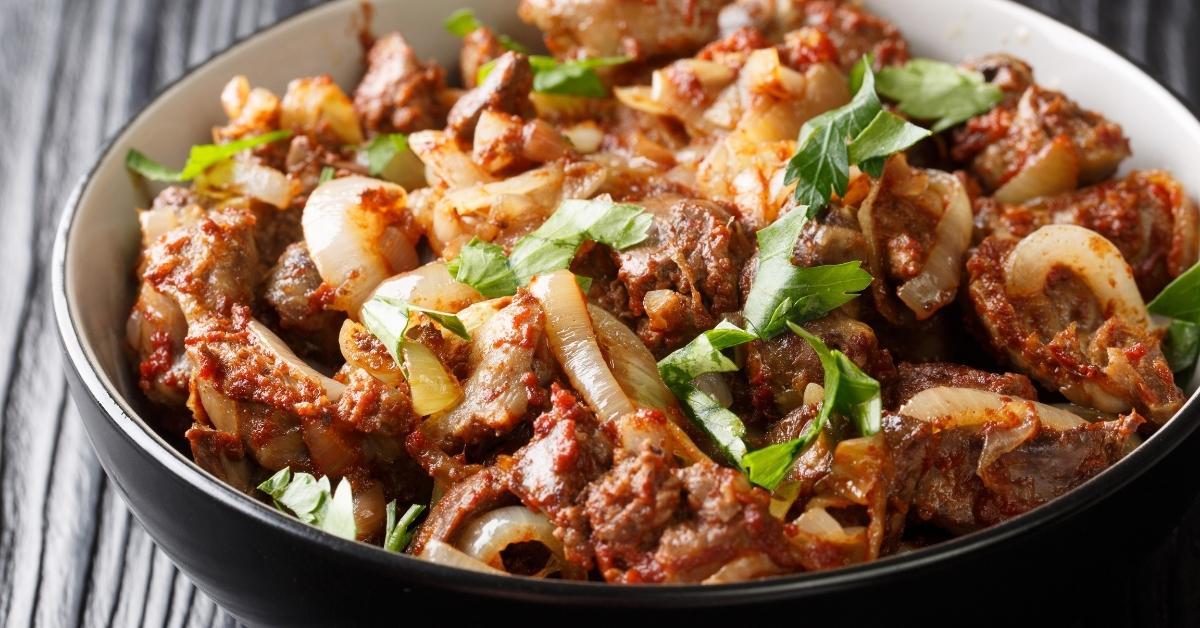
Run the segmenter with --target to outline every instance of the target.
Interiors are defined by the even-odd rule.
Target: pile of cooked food
[[[126,165],[160,190],[139,216],[142,235],[135,297],[126,332],[138,383],[166,432],[215,477],[313,526],[422,559],[486,572],[624,583],[721,583],[856,564],[979,530],[1043,505],[1111,466],[1178,413],[1200,342],[1197,210],[1175,178],[1163,171],[1117,171],[1132,150],[1119,124],[1041,83],[1028,63],[1001,53],[954,64],[912,57],[899,28],[847,0],[521,0],[518,15],[542,31],[545,42],[518,42],[462,9],[448,16],[445,29],[462,43],[458,68],[427,61],[397,33],[365,38],[365,73],[349,92],[325,76],[295,78],[281,96],[235,76],[218,95],[229,120],[176,171],[132,150]]]

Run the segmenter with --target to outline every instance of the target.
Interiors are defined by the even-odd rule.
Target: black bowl
[[[730,614],[730,621],[762,621],[778,610],[811,618],[824,614],[863,619],[916,620],[935,609],[945,619],[969,612],[974,620],[1028,615],[1031,604],[1098,589],[1095,574],[1106,574],[1150,548],[1169,531],[1200,490],[1200,476],[1191,467],[1200,449],[1200,405],[1194,396],[1176,418],[1117,465],[1052,503],[991,528],[927,548],[844,569],[721,586],[620,586],[493,576],[445,567],[334,537],[289,518],[219,482],[166,443],[137,413],[143,402],[123,394],[99,366],[95,348],[85,346],[78,322],[90,312],[68,294],[68,251],[75,239],[97,237],[76,232],[76,217],[83,191],[125,130],[121,131],[99,156],[96,168],[83,177],[64,210],[53,255],[53,290],[56,319],[68,362],[70,390],[103,468],[139,522],[179,568],[222,607],[248,623],[278,625],[354,625],[429,621],[420,610],[436,609],[455,617],[482,609],[497,618],[502,611],[543,612],[548,605],[589,611],[568,616],[591,619],[613,613],[662,614],[701,610],[707,620]],[[1078,610],[1069,604],[1059,609],[1078,619]],[[129,293],[110,297],[127,304],[133,299]]]

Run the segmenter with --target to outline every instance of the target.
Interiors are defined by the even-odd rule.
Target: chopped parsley
[[[1183,273],[1164,288],[1146,307],[1151,313],[1174,319],[1163,342],[1163,351],[1174,373],[1187,373],[1196,362],[1200,351],[1200,264],[1196,264]]]
[[[301,521],[340,537],[353,540],[356,536],[356,529],[352,491],[349,482],[344,478],[339,482],[336,491],[332,490],[328,476],[317,479],[311,474],[300,472],[293,474],[290,469],[285,467],[258,486],[259,490],[271,496],[274,506],[281,511],[289,512]]]
[[[888,67],[880,70],[877,83],[878,93],[897,102],[900,110],[915,119],[933,121],[932,133],[937,133],[952,127],[991,109],[1003,99],[1003,93],[999,88],[987,82],[981,74],[961,69],[953,65],[928,59],[919,58],[911,60],[902,67]]]
[[[126,167],[148,179],[157,181],[178,182],[191,180],[213,166],[232,157],[242,151],[261,145],[271,143],[291,136],[291,130],[275,130],[261,135],[245,138],[222,144],[195,145],[191,147],[187,161],[182,170],[172,170],[148,157],[135,149],[130,149],[127,153],[125,163]]]
[[[405,337],[413,312],[421,312],[464,340],[471,340],[470,336],[461,320],[454,314],[423,308],[398,299],[381,295],[377,295],[363,305],[360,318],[365,327],[383,343],[398,365],[403,365],[402,354]]]
[[[367,144],[363,148],[366,154],[369,174],[376,176],[382,173],[399,153],[408,150],[407,137],[402,133],[378,134]]]
[[[602,67],[619,65],[629,61],[630,57],[600,57],[588,59],[561,61],[549,56],[537,55],[530,55],[528,59],[534,73],[533,90],[540,93],[576,96],[592,98],[604,98],[609,91],[595,70]],[[494,68],[494,60],[480,67],[477,76],[477,83],[482,83]]]

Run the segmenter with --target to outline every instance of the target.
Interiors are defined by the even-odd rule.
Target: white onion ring
[[[1056,224],[1042,227],[1019,242],[1005,261],[1005,282],[1007,294],[1014,297],[1029,297],[1043,292],[1050,271],[1057,267],[1067,267],[1087,284],[1098,301],[1105,316],[1117,315],[1132,323],[1147,327],[1149,323],[1149,315],[1130,268],[1117,247],[1101,235],[1080,226],[1064,224]]]
[[[912,418],[946,427],[961,427],[985,424],[995,420],[1006,420],[1011,416],[1024,417],[1032,411],[1037,417],[1043,427],[1057,431],[1066,431],[1088,423],[1079,417],[1065,410],[1034,401],[1006,396],[988,391],[964,388],[946,387],[935,387],[917,393],[899,409],[899,413]]]
[[[554,536],[555,526],[543,515],[535,513],[525,506],[507,506],[490,511],[476,517],[464,526],[457,536],[456,547],[468,556],[492,568],[503,570],[502,551],[513,544],[534,541],[541,543],[555,556],[546,567],[565,564],[562,541]]]
[[[403,188],[391,183],[359,176],[351,176],[331,180],[319,186],[309,197],[302,216],[304,236],[311,257],[323,281],[337,291],[330,308],[347,312],[356,317],[359,309],[373,289],[390,275],[417,267],[418,259],[414,246],[396,225],[398,213],[409,211],[405,208],[406,196]],[[380,197],[388,206],[382,207],[366,204],[363,200],[367,193],[380,190],[386,194],[373,194],[371,198]]]
[[[491,567],[467,555],[448,544],[435,539],[427,542],[418,557],[427,561],[446,566],[484,573],[500,575],[506,575],[506,572]]]
[[[927,319],[954,298],[960,282],[963,256],[970,244],[973,226],[973,215],[969,198],[962,184],[955,176],[936,170],[924,170],[931,188],[943,198],[943,213],[936,226],[934,247],[929,251],[920,273],[897,288],[897,295],[914,313],[919,321]]]
[[[600,350],[584,300],[572,273],[566,270],[560,270],[536,277],[530,285],[530,290],[540,303],[545,313],[548,340],[551,348],[567,375],[574,389],[579,391],[604,422],[615,420],[634,411],[633,405],[608,367]]]

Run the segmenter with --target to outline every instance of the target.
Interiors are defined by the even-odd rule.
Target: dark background
[[[230,625],[234,622],[177,572],[130,515],[99,468],[66,393],[62,364],[48,300],[48,260],[59,209],[77,178],[89,167],[102,143],[163,85],[240,37],[315,3],[311,0],[36,0],[0,0],[0,599],[1,625],[176,626]],[[1091,597],[1074,592],[1065,604],[1091,609],[1080,622],[1149,625],[1200,626],[1200,506],[1198,502],[1155,551],[1130,564],[1112,566],[1107,572],[1078,574],[1078,584],[1096,583]],[[1200,4],[1191,0],[1023,0],[1028,4],[1089,33],[1143,65],[1152,75],[1195,103],[1200,99]],[[996,600],[1001,605],[1021,604],[1019,600]]]

